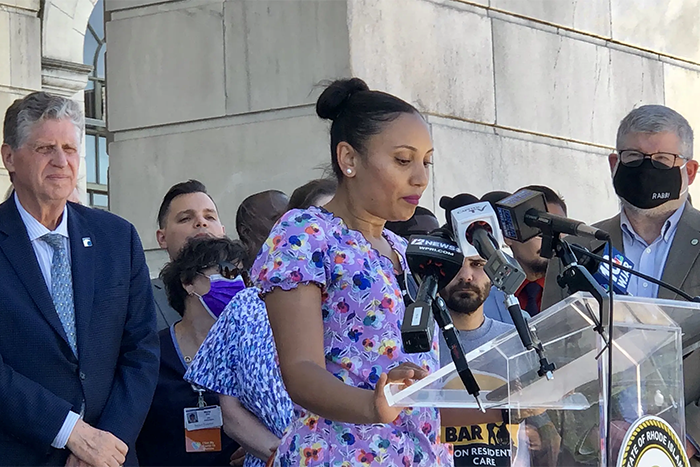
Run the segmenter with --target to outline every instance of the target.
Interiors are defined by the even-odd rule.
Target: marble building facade
[[[106,117],[109,145],[109,208],[137,225],[154,273],[166,258],[158,250],[154,235],[157,206],[169,185],[191,177],[205,181],[220,208],[222,218],[232,233],[236,206],[250,193],[274,187],[287,191],[318,175],[329,159],[327,125],[315,116],[314,103],[322,80],[353,75],[364,78],[371,87],[394,93],[415,104],[428,118],[436,149],[431,185],[420,203],[437,212],[440,195],[470,192],[479,195],[495,189],[512,190],[529,183],[547,184],[565,195],[572,217],[594,222],[618,210],[605,156],[613,149],[617,123],[632,107],[653,102],[671,106],[686,116],[697,132],[700,124],[700,0],[105,0],[106,64]],[[44,89],[81,99],[91,68],[83,59],[86,26],[94,5],[93,0],[0,0],[0,110],[28,91]],[[0,169],[0,193],[9,181]],[[700,200],[699,183],[690,190]]]

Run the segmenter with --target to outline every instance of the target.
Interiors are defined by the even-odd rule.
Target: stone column
[[[43,90],[79,101],[84,102],[84,91],[92,67],[83,63],[84,38],[88,21],[97,0],[45,0],[41,13],[42,27],[41,42],[41,84]],[[86,194],[85,150],[83,145],[81,166],[78,183],[81,193]]]
[[[91,67],[82,64],[85,29],[96,0],[0,0],[0,74],[0,115],[4,115],[5,111],[13,101],[35,91],[43,90],[83,102],[83,93]],[[0,198],[3,197],[10,184],[8,175],[4,168],[0,166]],[[84,185],[85,181],[83,176],[80,183]]]
[[[41,27],[38,15],[40,7],[40,0],[0,0],[0,65],[0,115],[4,115],[5,110],[15,100],[31,92],[41,90]],[[4,196],[10,184],[8,174],[0,163],[0,201],[4,200]]]

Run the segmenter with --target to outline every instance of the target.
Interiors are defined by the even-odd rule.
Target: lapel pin
[[[700,242],[699,241],[698,239],[692,239],[691,241],[691,245],[695,246],[696,245]]]
[[[82,240],[84,247],[92,247],[92,241],[90,237],[83,237]]]

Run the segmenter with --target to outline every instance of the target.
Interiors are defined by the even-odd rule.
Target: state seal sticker
[[[634,422],[628,429],[622,444],[616,467],[689,467],[689,461],[685,451],[685,444],[681,441],[671,425],[662,419],[654,416],[645,416]]]

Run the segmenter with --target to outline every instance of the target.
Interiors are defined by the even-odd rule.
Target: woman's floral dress
[[[412,362],[432,372],[439,368],[436,338],[431,352],[426,354],[404,354],[401,345],[400,325],[404,314],[404,305],[391,261],[377,252],[360,232],[349,229],[342,220],[322,208],[311,207],[305,210],[291,210],[282,217],[263,246],[253,268],[253,279],[264,295],[277,287],[288,291],[302,284],[316,284],[322,289],[321,311],[324,323],[324,347],[327,370],[348,385],[372,391],[381,374],[404,362]],[[429,467],[453,464],[446,445],[439,444],[439,411],[429,408],[406,409],[392,424],[358,425],[346,424],[324,419],[297,405],[291,425],[283,436],[274,466],[339,466]],[[388,230],[382,232],[400,259],[402,268],[406,268],[405,241]]]

